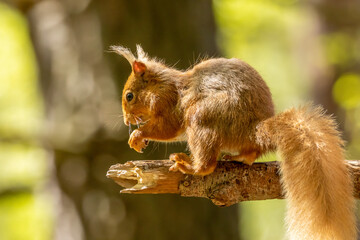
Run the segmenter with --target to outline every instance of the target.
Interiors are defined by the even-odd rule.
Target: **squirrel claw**
[[[191,164],[191,159],[187,154],[183,153],[172,153],[174,154],[170,154],[169,159],[177,163],[184,164]]]
[[[224,155],[221,157],[221,161],[228,161],[232,160],[232,156],[230,155],[226,155],[228,154]]]
[[[184,165],[184,163],[175,162],[169,169],[169,171],[174,172],[178,172],[178,171],[184,174],[194,174],[194,172],[190,170],[189,171],[189,166]]]
[[[174,172],[180,171],[179,170],[179,168],[177,163],[175,162],[169,169],[169,171]]]
[[[257,154],[256,152],[252,152],[247,154],[242,154],[234,156],[229,155],[225,155],[220,159],[223,161],[232,161],[241,162],[247,165],[252,165],[255,160],[256,160]]]

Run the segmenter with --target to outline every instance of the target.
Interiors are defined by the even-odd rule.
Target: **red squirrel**
[[[140,125],[131,134],[128,142],[130,147],[141,153],[149,141],[161,141],[166,142],[187,141],[191,156],[184,153],[172,153],[169,158],[175,162],[170,171],[180,171],[185,174],[202,175],[211,174],[216,167],[219,156],[222,152],[233,153],[225,156],[226,159],[239,161],[250,165],[260,156],[267,152],[277,150],[281,157],[281,181],[288,204],[286,221],[289,239],[294,240],[356,240],[357,232],[354,210],[353,184],[344,159],[343,142],[332,118],[325,115],[323,110],[319,107],[308,106],[289,110],[275,115],[274,106],[269,88],[256,70],[244,61],[237,59],[214,58],[202,61],[189,70],[182,71],[166,66],[160,59],[150,58],[137,44],[137,57],[128,49],[121,46],[112,46],[111,50],[125,57],[132,66],[132,71],[124,87],[122,101],[122,105],[125,125]]]

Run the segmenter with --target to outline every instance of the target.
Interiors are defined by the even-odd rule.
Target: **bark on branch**
[[[219,206],[228,206],[243,201],[254,200],[277,199],[283,198],[278,171],[279,171],[279,162],[274,162],[256,163],[250,166],[235,162],[226,162],[220,161],[214,173],[204,177],[187,175],[177,172],[169,172],[169,167],[174,163],[169,160],[145,160],[143,161],[130,161],[123,164],[118,164],[111,166],[107,173],[107,177],[112,179],[118,184],[124,188],[120,193],[154,194],[167,193],[173,193],[188,197],[201,197],[210,199],[215,204]],[[360,194],[360,161],[347,161],[349,167],[353,175],[354,187],[355,185],[354,196],[359,199]]]

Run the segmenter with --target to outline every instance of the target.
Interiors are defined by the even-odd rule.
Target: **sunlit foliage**
[[[48,197],[43,194],[41,190],[46,178],[46,160],[45,151],[38,144],[37,137],[39,136],[43,111],[37,83],[38,79],[35,58],[25,20],[20,14],[0,2],[0,123],[0,239],[11,240],[35,239],[39,240],[51,238],[52,220]]]

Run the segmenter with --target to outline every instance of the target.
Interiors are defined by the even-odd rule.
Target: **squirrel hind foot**
[[[222,160],[230,161],[234,161],[241,162],[247,165],[252,165],[257,158],[258,158],[259,154],[255,151],[250,153],[235,155],[236,156],[228,155],[224,155],[222,158]]]

